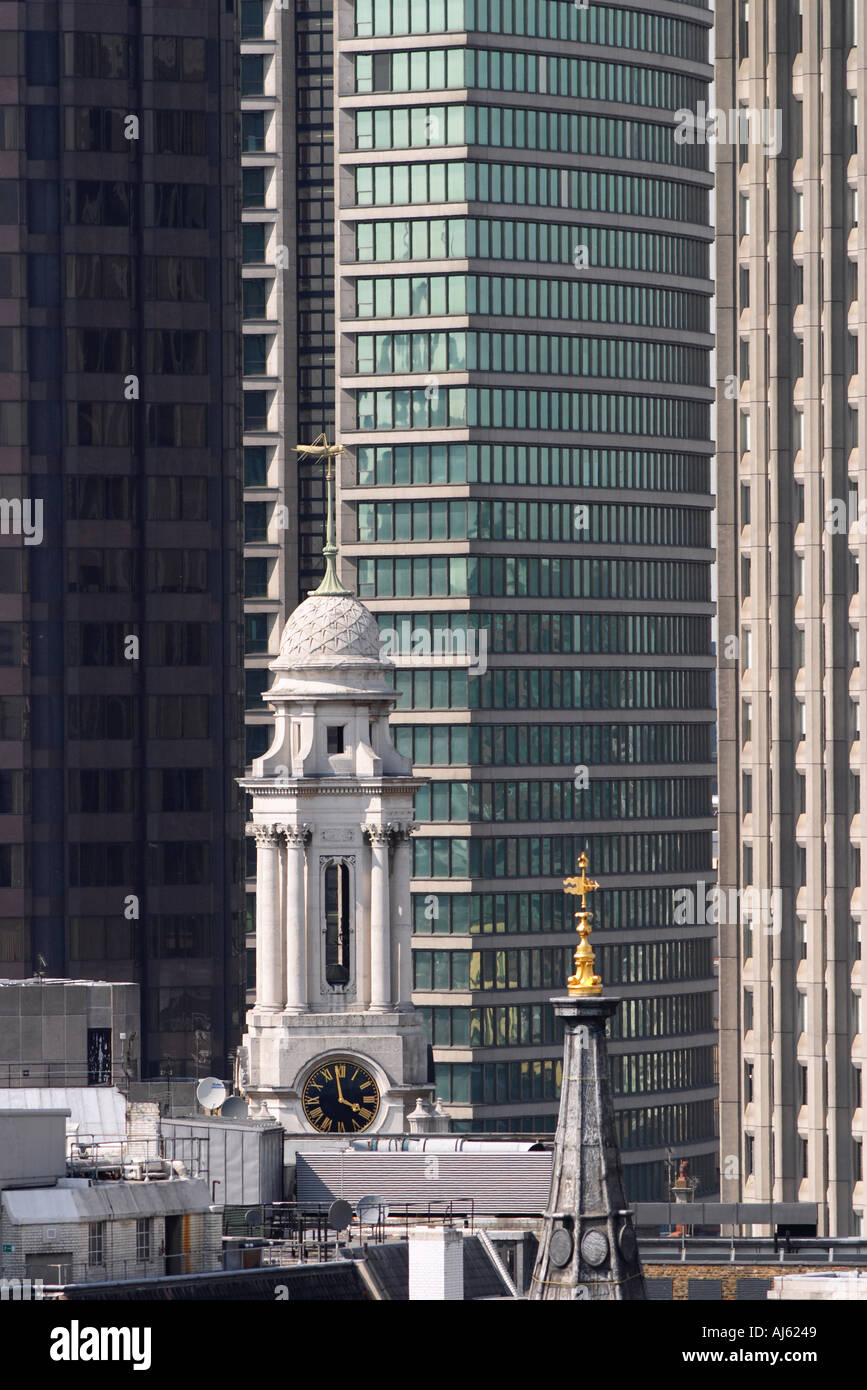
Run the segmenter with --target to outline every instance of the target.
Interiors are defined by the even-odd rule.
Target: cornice
[[[427,779],[406,778],[398,780],[387,780],[364,782],[346,782],[335,784],[308,783],[304,780],[285,782],[265,782],[260,779],[238,779],[239,785],[250,793],[268,797],[277,797],[287,793],[306,797],[324,795],[328,796],[354,794],[379,795],[386,792],[408,792],[427,785]]]

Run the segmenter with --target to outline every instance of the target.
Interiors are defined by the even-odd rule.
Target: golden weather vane
[[[589,894],[598,890],[598,882],[587,877],[588,855],[583,851],[578,858],[579,875],[565,879],[563,885],[565,893],[579,897],[581,905],[575,916],[580,940],[574,954],[574,973],[567,981],[568,995],[573,996],[599,995],[602,991],[602,978],[594,973],[594,953],[588,939],[591,929],[592,913],[587,909],[586,902]]]
[[[345,450],[343,445],[329,443],[324,431],[310,444],[297,444],[293,449],[304,457],[325,459],[326,501],[326,539],[323,551],[326,563],[325,573],[319,586],[310,594],[321,595],[345,596],[351,593],[343,587],[338,576],[335,562],[338,551],[335,541],[333,484],[335,477],[334,458]]]

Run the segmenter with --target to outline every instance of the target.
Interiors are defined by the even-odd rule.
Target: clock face
[[[302,1093],[302,1106],[307,1120],[318,1131],[324,1133],[357,1133],[366,1129],[376,1118],[380,1102],[378,1087],[369,1071],[349,1059],[335,1058],[317,1067],[307,1078]]]

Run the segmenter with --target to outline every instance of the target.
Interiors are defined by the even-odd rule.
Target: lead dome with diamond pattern
[[[392,664],[381,653],[379,628],[371,612],[352,595],[314,594],[307,598],[289,618],[282,633],[278,660],[272,665],[287,670],[309,665],[350,664],[376,662],[379,666]]]

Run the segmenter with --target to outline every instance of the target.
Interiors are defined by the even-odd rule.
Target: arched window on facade
[[[326,980],[329,985],[339,987],[350,983],[350,874],[348,865],[344,863],[332,863],[325,869],[324,893],[326,932]]]

